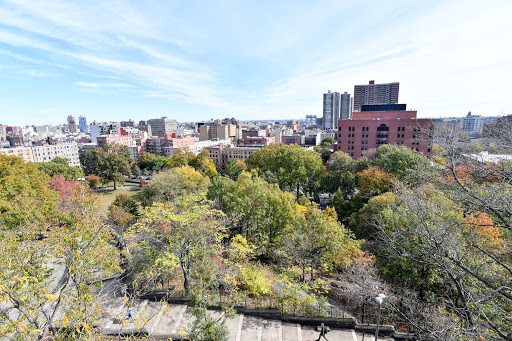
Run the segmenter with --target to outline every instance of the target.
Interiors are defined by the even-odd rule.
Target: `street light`
[[[380,321],[381,309],[381,305],[386,297],[386,295],[382,293],[375,297],[375,301],[378,303],[378,315],[376,328],[375,337],[375,341],[378,341],[378,334]]]

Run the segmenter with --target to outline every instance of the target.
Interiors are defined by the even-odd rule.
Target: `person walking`
[[[127,286],[126,284],[122,284],[121,287],[121,293],[122,297],[125,297],[127,294]]]
[[[128,320],[133,321],[134,314],[134,310],[133,306],[129,306],[128,311]]]
[[[317,340],[318,341],[320,341],[322,337],[326,340],[328,341],[328,340],[325,335],[330,331],[330,328],[323,325],[325,324],[321,323],[321,325],[319,327],[320,334]]]

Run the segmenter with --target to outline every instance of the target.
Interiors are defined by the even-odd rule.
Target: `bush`
[[[87,180],[91,188],[98,188],[100,185],[101,181],[100,177],[94,174],[91,174],[87,176]]]
[[[135,216],[139,215],[138,214],[138,210],[139,206],[135,200],[127,195],[128,194],[118,194],[112,204],[110,205],[109,210],[111,211],[115,208],[117,207],[122,208],[127,212]]]
[[[271,286],[273,281],[267,276],[266,269],[258,264],[248,263],[239,268],[239,278],[240,288],[246,291],[249,296],[255,296],[268,295],[272,294]]]

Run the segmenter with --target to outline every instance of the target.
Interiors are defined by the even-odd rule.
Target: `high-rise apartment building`
[[[148,125],[152,126],[151,127],[151,131],[153,136],[163,137],[167,134],[177,133],[177,122],[175,119],[171,119],[166,117],[161,117],[163,118],[155,119],[151,119],[147,121]]]
[[[89,129],[88,128],[86,117],[82,116],[79,116],[79,128],[80,132],[85,133],[87,133]]]
[[[68,115],[67,119],[68,125],[68,131],[71,133],[76,133],[77,131],[77,127],[75,118],[71,115]]]
[[[342,120],[346,120],[351,118],[352,114],[351,99],[351,95],[346,92],[342,93],[344,94],[340,94],[340,114],[339,119]]]
[[[337,123],[339,119],[340,111],[340,94],[336,92],[331,92],[329,89],[328,93],[323,94],[323,130],[332,129],[337,129]]]
[[[354,98],[353,111],[360,111],[362,105],[369,104],[397,104],[399,95],[399,82],[387,83],[379,84],[375,84],[374,80],[370,80],[368,85],[354,85]]]

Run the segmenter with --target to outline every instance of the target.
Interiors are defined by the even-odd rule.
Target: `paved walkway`
[[[135,312],[133,321],[127,320],[127,306],[123,297],[118,297],[104,305],[104,318],[99,322],[103,333],[109,335],[116,335],[135,332],[147,333],[152,338],[159,339],[170,338],[174,340],[187,335],[187,331],[195,318],[189,312],[190,308],[185,305],[178,305],[142,300],[135,300]],[[226,324],[230,333],[230,341],[248,341],[252,340],[263,341],[310,341],[317,340],[319,333],[311,326],[303,326],[303,325],[241,314],[238,314],[232,318],[226,319]],[[332,329],[327,335],[328,341],[362,341],[362,335],[351,330]],[[221,312],[212,310],[208,312],[216,317],[221,317]],[[372,336],[366,335],[364,340],[375,341]]]

